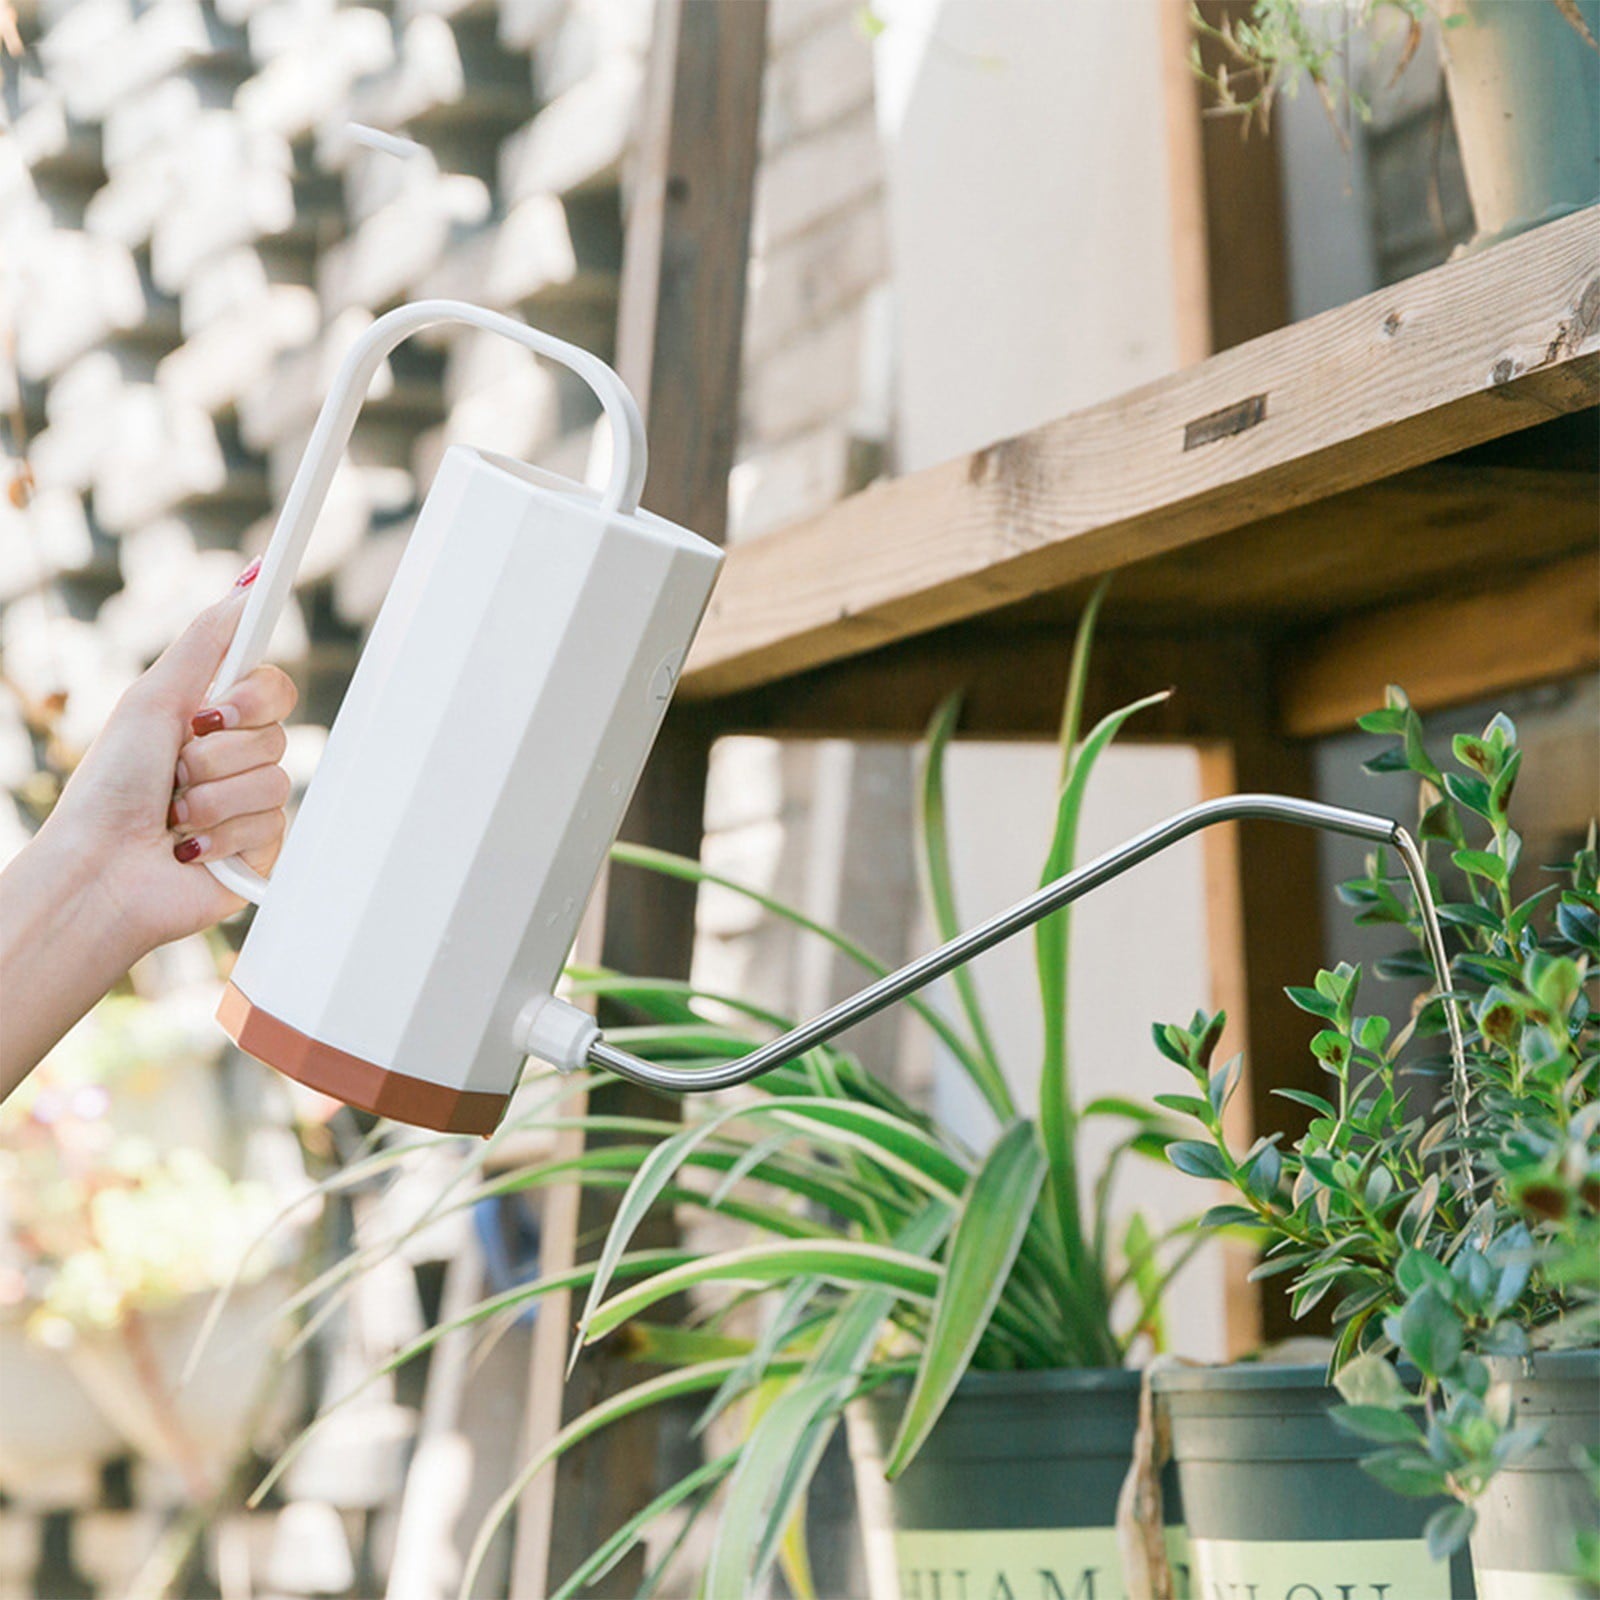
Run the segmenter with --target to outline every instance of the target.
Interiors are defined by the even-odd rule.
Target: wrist
[[[45,822],[27,849],[36,856],[48,882],[57,889],[59,924],[93,940],[98,965],[110,971],[113,982],[160,942],[159,934],[145,926],[138,912],[139,896],[120,880],[119,865],[126,857],[111,840],[92,828],[83,827],[69,814],[56,813]]]

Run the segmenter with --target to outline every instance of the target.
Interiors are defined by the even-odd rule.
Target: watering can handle
[[[424,328],[444,323],[462,323],[501,335],[571,369],[593,388],[612,424],[613,466],[599,505],[606,514],[631,515],[637,508],[648,464],[643,420],[632,394],[608,365],[588,352],[509,317],[462,302],[429,299],[403,306],[380,317],[349,350],[336,374],[287,495],[234,638],[209,692],[209,700],[222,695],[261,661],[293,583],[308,540],[370,384],[383,360],[401,341]],[[259,904],[270,882],[236,857],[206,863],[215,878],[238,896]]]

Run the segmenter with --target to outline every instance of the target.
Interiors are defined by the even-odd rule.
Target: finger
[[[277,834],[269,843],[259,848],[247,849],[240,852],[241,858],[245,864],[258,873],[264,875],[269,873],[280,853],[285,830],[281,826]],[[282,818],[284,814],[280,812],[278,816]]]
[[[201,863],[243,853],[253,863],[261,852],[274,852],[286,829],[286,815],[281,809],[231,817],[211,830],[186,837],[175,845],[173,854],[182,864]]]
[[[298,692],[289,676],[276,666],[266,665],[257,668],[230,689],[212,705],[208,706],[191,718],[191,727],[195,737],[205,737],[227,729],[262,727],[284,720],[293,710],[298,698]]]
[[[281,725],[274,723],[264,728],[227,731],[189,741],[180,750],[175,773],[175,786],[180,790],[261,767],[275,765],[280,762],[287,748],[287,737]]]
[[[228,595],[199,614],[183,633],[167,648],[147,672],[143,681],[146,691],[185,716],[201,702],[234,636],[250,584],[254,581],[260,563],[252,562],[243,572]]]
[[[277,810],[287,802],[291,782],[281,766],[271,765],[191,787],[173,798],[168,820],[174,830],[188,834],[212,833],[232,818],[253,813]]]

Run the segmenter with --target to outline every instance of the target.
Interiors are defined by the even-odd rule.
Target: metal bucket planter
[[[1447,0],[1442,10],[1450,24],[1443,29],[1445,68],[1464,169],[1478,230],[1474,243],[1478,247],[1600,201],[1600,55],[1583,40],[1551,0]],[[1573,0],[1593,36],[1600,38],[1600,0]]]
[[[892,1484],[884,1485],[881,1468],[905,1401],[904,1389],[871,1395],[853,1416],[850,1435],[864,1522],[872,1600],[944,1600],[1089,1596],[1115,1600],[1124,1594],[1115,1528],[1117,1500],[1130,1464],[1138,1412],[1139,1374],[1122,1370],[969,1373],[911,1466]],[[1180,1585],[1185,1581],[1186,1556],[1175,1479],[1167,1485],[1168,1550]]]
[[[1338,1430],[1327,1413],[1340,1397],[1326,1382],[1324,1367],[1260,1365],[1172,1370],[1156,1375],[1155,1388],[1170,1418],[1172,1447],[1183,1498],[1195,1595],[1259,1600],[1471,1600],[1470,1562],[1464,1554],[1449,1566],[1432,1561],[1423,1538],[1424,1521],[1441,1502],[1405,1499],[1384,1489],[1361,1470],[1358,1460],[1374,1447]]]
[[[1572,1578],[1578,1533],[1595,1525],[1597,1513],[1593,1490],[1579,1464],[1579,1451],[1600,1449],[1600,1350],[1540,1353],[1529,1362],[1503,1359],[1490,1363],[1497,1381],[1509,1382],[1517,1424],[1543,1427],[1543,1439],[1530,1455],[1496,1475],[1480,1502],[1472,1550],[1479,1600],[1587,1600],[1586,1591]]]

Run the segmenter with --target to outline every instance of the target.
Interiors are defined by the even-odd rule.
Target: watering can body
[[[218,1017],[240,1047],[312,1087],[369,1111],[444,1131],[488,1133],[500,1120],[524,1063],[529,1019],[552,993],[598,873],[650,749],[722,560],[717,547],[636,507],[505,458],[457,445],[447,451],[336,718],[321,763],[295,819],[225,993]],[[614,428],[614,450],[630,448]]]

